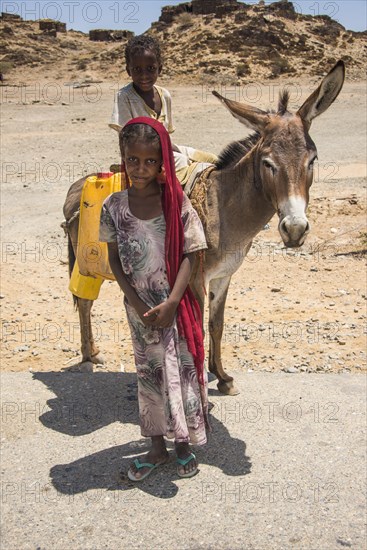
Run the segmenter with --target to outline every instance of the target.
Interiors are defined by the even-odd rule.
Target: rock
[[[352,547],[351,539],[350,538],[346,539],[343,539],[339,537],[339,538],[336,539],[337,544],[341,545],[343,547]]]
[[[29,351],[30,347],[26,345],[22,346],[20,346],[14,349],[14,352],[22,352]]]
[[[93,372],[93,370],[94,364],[88,360],[77,365],[75,368],[74,368],[70,370],[74,370],[76,372],[80,372],[84,373],[89,372]]]
[[[297,373],[299,372],[297,368],[292,366],[288,367],[283,368],[283,371],[287,373]]]

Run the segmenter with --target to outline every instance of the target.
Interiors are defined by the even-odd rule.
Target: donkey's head
[[[212,93],[221,100],[235,118],[260,134],[259,139],[252,150],[254,165],[254,173],[255,185],[259,186],[268,201],[272,203],[279,216],[279,231],[284,243],[288,247],[302,246],[310,228],[306,213],[309,197],[309,191],[313,178],[313,164],[317,157],[316,147],[308,132],[313,119],[324,112],[331,105],[338,95],[343,85],[345,73],[344,63],[340,60],[323,80],[320,85],[308,98],[297,112],[292,114],[287,109],[289,96],[287,92],[281,94],[277,113],[269,113],[248,105],[227,99],[214,92]]]

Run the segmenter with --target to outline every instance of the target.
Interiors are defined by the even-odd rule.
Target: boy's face
[[[161,71],[161,67],[158,63],[155,55],[151,50],[146,50],[143,52],[132,56],[126,68],[128,73],[137,89],[143,92],[149,92],[153,87]]]

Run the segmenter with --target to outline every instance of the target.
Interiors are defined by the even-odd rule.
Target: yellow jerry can
[[[71,276],[69,284],[69,290],[77,297],[89,300],[96,300],[99,295],[100,288],[104,280],[103,278],[98,276],[94,277],[89,276],[85,276],[80,273],[77,260],[76,259],[74,266]]]
[[[93,300],[98,297],[100,287],[104,279],[116,280],[109,266],[107,243],[99,242],[99,234],[100,214],[104,200],[111,194],[125,188],[125,174],[108,172],[87,177],[81,194],[77,252],[77,257],[70,281],[69,290],[78,297]]]

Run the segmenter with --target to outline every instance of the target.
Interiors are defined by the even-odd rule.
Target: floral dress
[[[125,298],[124,302],[131,332],[138,380],[138,396],[141,434],[148,437],[164,435],[177,441],[198,444],[206,444],[205,412],[207,407],[206,392],[200,391],[193,358],[187,347],[185,339],[179,336],[176,324],[169,328],[146,327],[134,309]],[[147,220],[140,220],[132,214],[129,207],[127,190],[109,195],[102,207],[100,227],[100,241],[109,242],[117,242],[119,255],[123,271],[128,281],[142,300],[150,307],[158,305],[167,299],[170,293],[165,264],[165,219],[163,213],[158,217]],[[184,254],[207,248],[204,232],[200,221],[188,198],[184,194],[181,217],[184,229]]]

